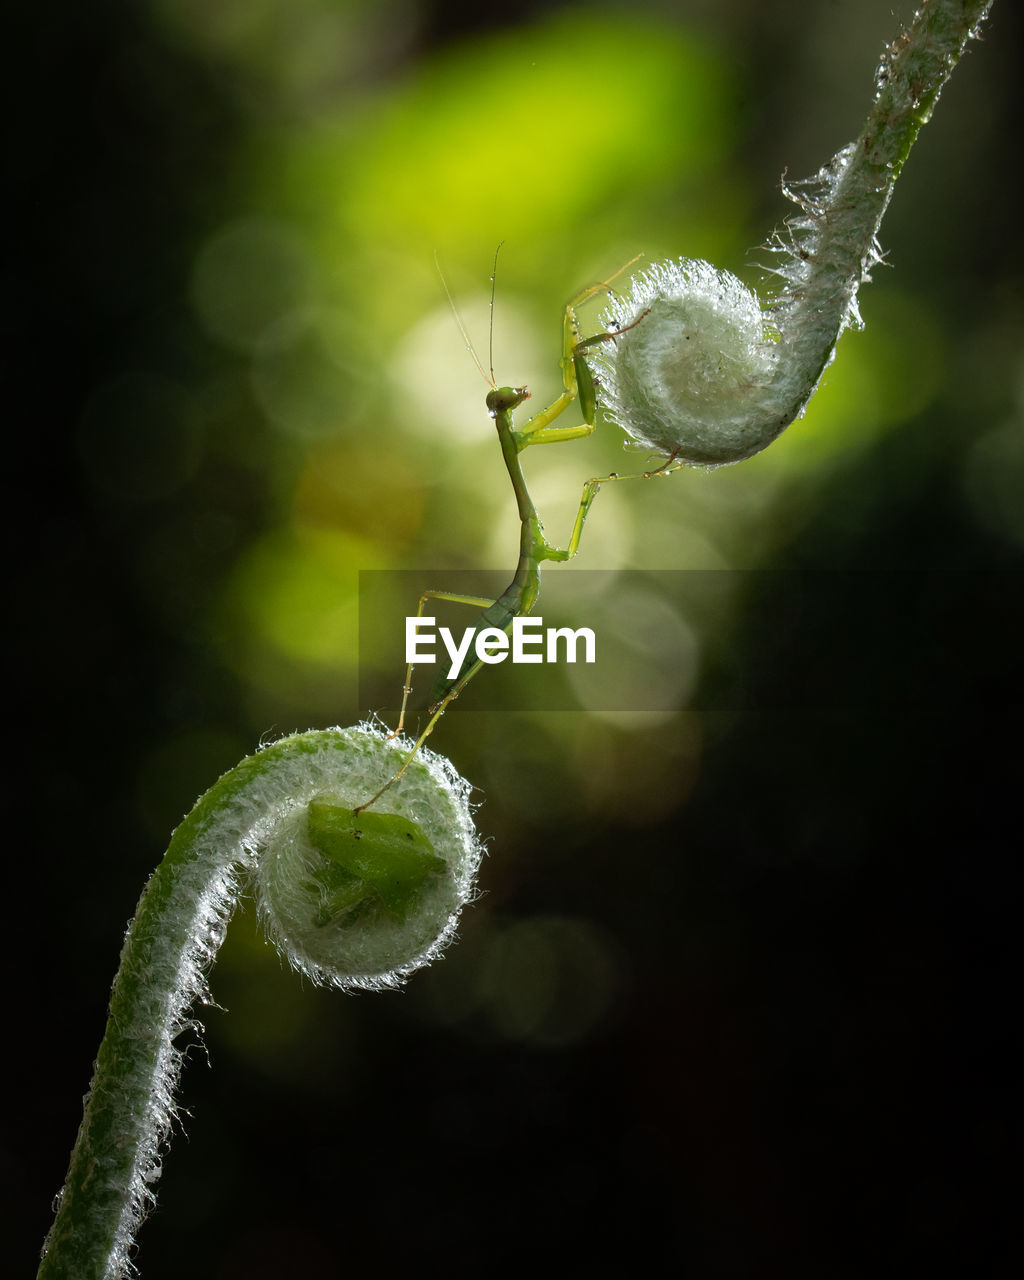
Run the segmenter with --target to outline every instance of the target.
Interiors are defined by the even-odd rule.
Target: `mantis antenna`
[[[489,306],[489,350],[490,384],[493,389],[496,385],[494,374],[493,346],[494,332],[494,317],[497,263],[500,250],[504,242],[502,241],[496,247],[493,261],[491,277],[491,288]]]
[[[464,342],[466,350],[470,355],[479,373],[492,389],[495,385],[493,370],[493,319],[494,297],[494,274],[492,273],[491,282],[492,286],[490,303],[491,313],[491,337],[490,360],[491,364],[490,377],[483,368],[464,322],[457,308],[435,250],[434,255],[434,263],[448,302],[453,317]],[[496,249],[494,269],[496,272],[497,253]]]

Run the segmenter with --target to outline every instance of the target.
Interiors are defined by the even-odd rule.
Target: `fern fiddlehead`
[[[672,465],[718,466],[743,460],[767,447],[807,406],[846,328],[860,326],[857,291],[880,260],[877,233],[907,155],[967,44],[990,8],[991,0],[926,0],[908,26],[885,51],[876,73],[876,96],[858,140],[842,148],[811,180],[783,184],[783,191],[799,208],[767,246],[777,261],[769,268],[781,281],[781,290],[765,304],[733,275],[700,261],[684,260],[658,263],[635,280],[631,295],[613,301],[603,319],[605,327],[623,335],[595,349],[608,414],[640,445],[671,457]]]
[[[83,1119],[39,1277],[119,1277],[127,1271],[130,1245],[150,1203],[160,1170],[160,1152],[175,1115],[174,1092],[182,1061],[175,1040],[190,1024],[189,1008],[205,991],[206,979],[244,882],[254,880],[267,933],[294,967],[313,981],[345,989],[394,987],[441,952],[454,933],[460,909],[471,897],[481,850],[471,818],[467,784],[441,756],[423,750],[388,796],[387,813],[367,813],[354,820],[351,807],[387,779],[408,744],[366,724],[289,736],[246,758],[204,794],[174,833],[164,859],[147,884],[127,934]]]

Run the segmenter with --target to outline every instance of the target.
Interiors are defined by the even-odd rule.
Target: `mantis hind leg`
[[[638,479],[651,479],[661,476],[666,476],[680,469],[687,464],[677,460],[675,451],[658,466],[647,471],[627,474],[611,473],[602,477],[594,477],[587,481],[583,488],[580,505],[577,513],[568,545],[565,549],[547,548],[546,558],[558,562],[572,559],[577,553],[586,519],[592,505],[602,485],[615,481]]]
[[[368,800],[351,811],[356,815],[371,806],[402,777],[448,707],[459,695],[484,664],[479,658],[462,674],[439,702],[433,706],[430,718],[396,773]],[[489,606],[496,602],[485,599],[443,592],[426,592],[420,599],[420,617],[426,600],[431,598],[466,604]],[[408,695],[412,668],[411,663],[408,668],[402,706],[403,719]],[[402,732],[402,720],[399,725],[392,737],[396,736]],[[511,618],[506,631],[513,625]]]
[[[495,602],[491,598],[471,596],[463,594],[443,591],[428,590],[420,596],[416,618],[421,619],[427,601],[432,599],[455,603],[460,603],[484,609],[488,608]],[[413,669],[413,662],[408,662],[406,669],[400,713],[397,727],[389,737],[400,736],[403,731],[408,699],[411,693],[411,680]],[[436,716],[430,722],[429,728],[433,727]]]

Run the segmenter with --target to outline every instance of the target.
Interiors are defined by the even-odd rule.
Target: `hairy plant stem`
[[[739,462],[765,449],[804,411],[848,326],[860,327],[856,293],[881,257],[877,239],[879,226],[908,153],[991,0],[926,0],[906,30],[885,50],[876,75],[876,96],[859,139],[843,148],[809,180],[782,184],[785,194],[799,207],[765,246],[776,261],[765,268],[783,283],[764,303],[730,274],[703,262],[684,259],[657,263],[634,278],[631,295],[613,297],[600,321],[617,339],[594,350],[605,412],[639,445],[669,458],[659,473],[690,465],[719,466]]]
[[[212,955],[237,896],[234,862],[247,860],[242,845],[210,847],[214,858],[203,874],[210,890],[197,886],[195,846],[197,836],[209,829],[223,805],[231,806],[253,777],[274,764],[274,749],[246,759],[208,791],[176,830],[164,858],[148,882],[126,936],[85,1111],[39,1274],[40,1279],[119,1276],[127,1263],[127,1249],[150,1196],[149,1186],[158,1172],[157,1154],[174,1112],[166,1082],[176,1077],[179,1051],[172,1041],[187,1025],[186,1011],[194,996],[193,955],[197,939],[206,939]]]
[[[804,193],[789,191],[804,213],[790,224],[790,244],[780,246],[789,259],[784,274],[787,284],[772,315],[785,342],[796,344],[791,356],[780,364],[779,380],[791,382],[787,422],[800,412],[832,358],[838,337],[849,323],[860,323],[856,308],[857,290],[879,258],[876,235],[899,175],[922,126],[927,122],[941,91],[993,0],[925,0],[908,26],[886,50],[877,71],[875,100],[858,140],[841,151]]]
[[[245,879],[255,872],[261,875],[261,898],[270,933],[273,909],[262,873],[273,862],[276,883],[282,880],[314,799],[326,795],[352,806],[389,776],[409,743],[365,725],[293,735],[243,760],[204,794],[174,833],[164,858],[146,885],[125,940],[111,997],[109,1015],[66,1181],[38,1275],[43,1280],[114,1280],[130,1271],[129,1249],[150,1204],[160,1171],[160,1151],[175,1117],[174,1093],[182,1060],[175,1038],[194,1023],[188,1016],[193,1000],[206,994],[206,979]],[[389,806],[421,823],[450,874],[406,921],[384,921],[391,967],[335,971],[326,957],[302,951],[302,939],[273,937],[293,965],[313,980],[345,988],[394,986],[440,951],[453,934],[458,911],[470,895],[480,851],[467,806],[469,787],[440,757],[425,751],[389,796]],[[310,875],[300,860],[292,895],[303,889]],[[364,912],[348,933],[372,929]],[[313,929],[328,945],[333,929]],[[411,931],[411,942],[402,951],[402,930]]]

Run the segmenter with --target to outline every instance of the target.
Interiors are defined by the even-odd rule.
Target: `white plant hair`
[[[482,851],[472,819],[468,785],[443,757],[423,748],[388,794],[387,810],[418,823],[447,868],[404,921],[380,920],[381,913],[360,912],[353,923],[324,929],[310,926],[320,896],[310,884],[310,849],[302,825],[310,802],[320,797],[353,808],[385,783],[413,746],[372,723],[289,736],[244,759],[202,797],[174,834],[164,859],[148,882],[126,936],[111,997],[110,1014],[57,1216],[45,1245],[40,1276],[116,1279],[132,1272],[129,1250],[154,1197],[163,1149],[175,1121],[175,1092],[182,1064],[179,1036],[199,1026],[189,1014],[194,1001],[208,997],[207,978],[243,885],[254,877],[267,933],[291,964],[313,981],[351,990],[393,988],[435,957],[454,936],[461,907],[471,900]]]
[[[799,209],[765,246],[777,261],[767,268],[780,282],[780,291],[764,303],[736,277],[705,262],[685,259],[656,264],[636,278],[629,296],[614,299],[601,321],[616,338],[592,349],[607,413],[637,445],[665,454],[673,464],[716,466],[743,461],[766,447],[805,410],[847,327],[861,327],[856,295],[881,256],[876,235],[906,156],[966,45],[987,12],[992,0],[926,0],[902,34],[886,49],[876,74],[875,101],[859,139],[841,149],[812,179],[782,184],[782,191]]]

